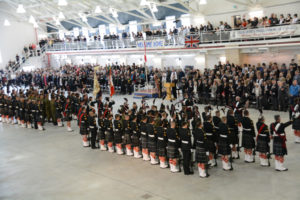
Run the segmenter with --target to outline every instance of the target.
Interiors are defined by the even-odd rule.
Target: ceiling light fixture
[[[146,0],[141,0],[140,5],[140,6],[144,6],[149,5],[149,2]]]
[[[4,26],[10,26],[11,25],[8,19],[5,19],[4,22]]]
[[[69,3],[65,0],[59,0],[58,3],[59,6],[67,6],[68,4]]]
[[[26,10],[25,10],[23,5],[21,4],[19,4],[16,12],[19,13],[26,13]]]
[[[156,4],[152,3],[151,6],[152,13],[153,12],[158,12],[158,10]]]
[[[93,11],[97,14],[102,13],[102,11],[100,7],[101,6],[96,6],[95,11]]]
[[[63,13],[61,12],[60,11],[58,18],[61,19],[65,19],[65,17]]]
[[[115,8],[110,8],[110,12],[111,12],[113,17],[116,18],[118,17],[118,13],[117,10],[113,9]]]
[[[199,3],[200,5],[204,5],[207,4],[207,0],[200,0]]]
[[[32,24],[36,23],[35,18],[31,15],[29,19],[29,23],[33,23]]]

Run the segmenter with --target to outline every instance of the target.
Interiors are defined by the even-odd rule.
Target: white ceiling
[[[118,23],[117,19],[111,16],[109,9],[114,8],[119,12],[123,12],[138,17],[144,21],[148,21],[153,20],[152,16],[145,12],[144,7],[140,7],[140,0],[67,0],[68,4],[67,6],[58,6],[58,0],[0,0],[0,15],[4,16],[7,18],[20,21],[28,21],[30,15],[34,16],[39,26],[44,25],[48,22],[56,26],[54,18],[58,17],[58,13],[62,12],[66,18],[65,21],[70,21],[71,20],[78,25],[84,26],[90,28],[89,24],[82,21],[79,16],[79,13],[86,13],[87,17],[95,18],[96,20],[99,15],[103,16],[101,20],[110,23]],[[200,5],[198,0],[147,0],[155,3],[157,6],[161,6],[178,11],[187,11],[183,9],[188,9],[188,12],[192,14],[200,14],[205,16],[210,15],[214,15],[228,12],[249,10],[250,8],[257,7],[264,7],[262,8],[273,6],[295,2],[300,2],[295,0],[207,0],[207,5]],[[15,12],[19,4],[23,4],[26,11],[26,14],[19,14]],[[100,14],[95,14],[94,11],[96,6],[100,6],[103,12]],[[176,3],[181,4],[181,8],[175,7],[171,5]],[[136,10],[139,14],[128,12],[128,11]]]

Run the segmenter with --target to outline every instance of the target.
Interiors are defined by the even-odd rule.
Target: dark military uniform
[[[66,121],[71,121],[72,119],[72,104],[70,103],[66,103],[66,104],[64,108],[64,112],[63,113],[65,122]]]
[[[234,144],[239,144],[238,129],[238,123],[234,116],[228,115],[227,116],[227,122],[228,128],[230,131],[229,139],[230,143],[231,144],[236,145]]]
[[[261,153],[266,153],[270,152],[269,145],[270,139],[270,135],[268,127],[266,124],[259,121],[256,124],[257,132],[258,130],[257,138],[257,142],[256,151],[260,152]]]
[[[140,145],[140,132],[139,127],[137,123],[138,122],[132,122],[134,121],[130,122],[130,127],[132,134],[132,146],[135,147],[139,147]]]
[[[89,114],[88,119],[89,129],[91,136],[91,147],[92,149],[96,148],[96,144],[97,130],[96,120],[96,116],[90,116]],[[70,110],[71,112],[71,109]]]
[[[211,122],[206,121],[206,122],[203,123],[203,129],[207,138],[206,142],[209,153],[210,152],[214,154],[216,153],[216,146],[215,144],[217,143],[217,139],[218,135],[217,135],[213,125]]]
[[[255,133],[254,126],[252,120],[248,117],[243,117],[241,121],[243,129],[242,142],[242,147],[244,147],[246,149],[254,149],[255,147],[255,142],[254,137],[255,139]]]
[[[166,157],[166,149],[167,143],[166,130],[161,126],[159,126],[155,128],[155,131],[157,135],[157,142],[158,152],[158,156],[162,157]]]
[[[148,143],[148,148],[150,153],[156,153],[157,151],[157,134],[154,129],[153,125],[148,123],[146,126],[147,126]]]
[[[191,160],[191,150],[192,146],[191,139],[191,134],[189,130],[190,129],[184,128],[179,128],[179,136],[181,140],[181,148],[183,155],[183,160],[184,174],[187,175],[191,174],[193,173],[190,168]]]
[[[123,132],[123,128],[122,124],[120,120],[114,120],[114,125],[115,129],[114,136],[114,143],[117,144],[121,144],[122,142]]]
[[[206,152],[210,151],[209,150],[208,145],[208,140],[205,133],[203,129],[199,128],[196,128],[193,132],[194,140],[194,144],[196,151],[196,162],[199,163],[206,163],[208,162],[208,158]]]
[[[273,154],[276,156],[282,156],[287,155],[286,140],[285,128],[292,124],[292,121],[288,121],[290,122],[282,123],[278,124],[277,122],[271,124],[270,128],[271,130],[271,134],[272,134],[274,138],[273,143]]]
[[[218,153],[224,156],[232,154],[231,153],[231,151],[229,137],[230,131],[228,130],[228,126],[222,122],[220,122],[219,125],[219,129],[220,133],[218,143]]]

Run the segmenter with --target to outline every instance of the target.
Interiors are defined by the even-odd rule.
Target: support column
[[[226,61],[230,61],[228,62],[236,64],[240,65],[241,63],[240,64],[241,60],[240,51],[239,49],[227,49],[226,51],[225,49],[225,53]]]

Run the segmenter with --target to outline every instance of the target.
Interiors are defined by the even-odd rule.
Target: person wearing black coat
[[[91,109],[89,113],[88,119],[89,129],[91,136],[91,147],[92,149],[96,149],[97,147],[96,148],[97,138],[97,131],[98,127],[97,129],[96,119],[95,110],[93,109]]]
[[[216,166],[217,165],[216,161],[217,153],[216,155],[216,150],[217,138],[218,136],[215,129],[212,120],[212,118],[209,114],[207,117],[207,122],[206,120],[203,124],[203,129],[205,133],[206,137],[206,147],[209,154],[208,158],[209,158],[208,164],[212,167]],[[198,126],[200,126],[199,123]],[[202,123],[201,126],[202,128]]]
[[[199,176],[202,178],[207,177],[210,175],[207,173],[207,169],[209,150],[207,141],[207,137],[205,132],[203,129],[201,122],[198,122],[193,132],[194,140],[194,144],[196,151],[196,156],[195,154],[197,165],[198,163]],[[208,123],[210,122],[205,122]]]
[[[183,163],[184,173],[185,175],[189,175],[193,174],[193,172],[191,168],[191,148],[192,150],[191,135],[190,131],[188,128],[188,124],[187,122],[183,122],[181,126],[181,128],[179,128],[179,135],[181,142],[181,149],[183,156]]]
[[[135,115],[134,114],[130,123],[130,128],[132,135],[132,139],[133,153],[135,158],[140,158],[143,156],[140,153],[140,128],[138,123],[137,122],[137,116]]]
[[[292,128],[294,131],[295,139],[295,143],[300,143],[300,104],[298,99],[298,103],[295,104],[292,109],[292,115],[294,119],[293,121]]]
[[[270,125],[271,133],[273,137],[273,153],[275,156],[275,170],[278,171],[287,171],[288,169],[283,166],[284,162],[284,156],[287,155],[286,138],[285,128],[292,124],[293,122],[294,121],[289,121],[285,123],[281,123],[281,119],[279,115],[275,115],[274,118],[275,118],[275,122]]]
[[[239,138],[238,133],[239,135],[238,127],[238,123],[235,117],[234,116],[233,110],[229,109],[227,113],[227,124],[229,129],[231,133],[229,137],[230,143],[232,146],[232,157],[235,159],[239,159],[239,155],[238,151],[239,151],[238,147],[239,143]]]
[[[178,162],[179,154],[178,148],[179,146],[179,137],[176,128],[176,122],[174,121],[173,120],[170,124],[170,128],[168,128],[166,133],[168,142],[167,143],[167,155],[169,159],[170,171],[173,172],[178,172],[180,171],[180,167]]]
[[[142,153],[143,159],[144,161],[148,161],[150,160],[148,148],[148,142],[147,125],[147,116],[144,115],[141,120],[140,125],[141,137],[141,141]]]
[[[154,129],[154,125],[155,123],[153,118],[151,117],[150,117],[147,124],[146,123],[147,128],[148,142],[148,149],[150,153],[150,163],[153,165],[155,165],[159,163],[158,161],[157,150],[157,130]]]
[[[257,123],[256,124],[257,132],[258,132],[256,140],[257,142],[256,151],[259,152],[260,162],[261,166],[269,166],[267,158],[268,158],[268,154],[270,153],[270,149],[269,145],[270,139],[270,133],[268,127],[265,123],[265,120],[263,116],[260,116]]]
[[[124,154],[122,146],[123,129],[123,125],[121,121],[121,116],[118,114],[115,115],[114,126],[115,130],[114,131],[114,141],[116,148],[116,150],[117,154],[121,155]]]
[[[88,147],[89,146],[88,137],[88,127],[89,129],[88,123],[87,108],[84,106],[82,109],[80,114],[79,115],[78,123],[80,130],[80,135],[82,135],[83,145],[84,147]]]
[[[157,145],[158,155],[160,163],[160,167],[162,168],[166,168],[168,167],[167,160],[167,151],[166,153],[167,141],[166,130],[163,126],[163,120],[161,120],[156,123],[155,131],[157,135]]]
[[[255,131],[254,127],[253,122],[249,117],[249,112],[248,110],[244,110],[244,116],[241,121],[243,129],[242,134],[242,147],[244,148],[245,156],[245,162],[250,163],[255,162],[253,154],[254,154],[255,144]]]
[[[221,121],[219,124],[219,131],[220,133],[218,143],[218,152],[221,156],[222,154],[222,160],[223,170],[228,171],[228,170],[232,170],[232,168],[229,164],[229,155],[231,155],[231,151],[229,138],[229,134],[231,134],[231,133],[228,128],[227,123],[227,119],[226,117],[222,117]]]

